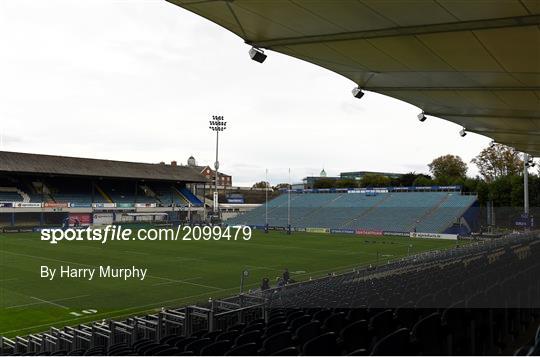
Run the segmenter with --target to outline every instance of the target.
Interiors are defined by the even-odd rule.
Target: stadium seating
[[[0,350],[2,355],[223,355],[481,355],[499,354],[537,355],[540,347],[540,282],[537,278],[540,273],[540,243],[537,236],[530,234],[458,247],[448,251],[424,253],[371,270],[357,271],[277,288],[265,292],[257,291],[239,298],[246,303],[248,297],[264,296],[266,301],[264,315],[259,304],[250,312],[245,306],[227,316],[236,318],[212,325],[200,323],[202,309],[190,317],[200,319],[185,330],[177,328],[178,322],[172,321],[172,331],[163,325],[164,317],[153,314],[145,318],[129,319],[122,322],[118,331],[106,322],[97,322],[92,326],[80,325],[84,336],[92,336],[94,329],[100,333],[89,340],[85,337],[77,345],[68,341],[75,336],[73,327],[49,332],[46,343],[37,335],[18,339],[16,343],[4,344]],[[175,317],[187,316],[191,311],[186,308],[173,313]],[[235,300],[230,300],[223,311],[229,311]],[[143,323],[139,333],[129,333],[137,330],[136,325]],[[519,341],[529,341],[524,345],[515,344]],[[159,326],[153,332],[151,326]],[[169,332],[161,335],[156,331]]]
[[[307,228],[311,227],[337,229],[358,229],[407,232],[415,230],[421,232],[442,233],[460,218],[464,213],[476,200],[476,196],[468,196],[455,192],[391,192],[368,196],[364,194],[354,193],[339,193],[291,194],[290,201],[290,211],[288,205],[289,198],[285,193],[268,203],[268,226],[287,226],[290,212],[291,227]],[[266,221],[266,207],[262,206],[226,221],[230,224],[264,225]]]
[[[18,192],[14,191],[1,191],[0,189],[0,202],[22,202],[23,198]]]
[[[187,199],[188,199],[191,204],[191,205],[198,206],[202,206],[203,204],[190,190],[185,187],[181,187],[180,190],[181,194]]]
[[[151,188],[156,195],[156,197],[162,205],[167,206],[174,204],[178,206],[187,206],[188,203],[186,199],[180,195],[176,191],[173,186],[167,183],[152,183]]]

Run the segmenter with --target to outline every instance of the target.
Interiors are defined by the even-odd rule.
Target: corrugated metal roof
[[[442,0],[311,0],[307,1],[279,0],[237,0],[233,1],[211,0],[167,0],[173,3],[221,25],[241,37],[248,44],[286,54],[326,68],[350,79],[363,89],[384,94],[413,104],[428,114],[448,120],[463,126],[469,131],[481,134],[535,156],[540,156],[540,2],[536,0],[507,0],[503,1],[475,0],[462,1]]]
[[[206,178],[193,169],[187,166],[173,166],[165,164],[157,164],[141,163],[95,159],[46,155],[0,151],[0,172],[38,174],[87,176],[117,178],[156,180],[178,181],[191,182],[207,182]]]

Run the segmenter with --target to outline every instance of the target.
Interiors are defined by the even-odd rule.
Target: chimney
[[[177,166],[177,161],[171,161],[171,166]]]

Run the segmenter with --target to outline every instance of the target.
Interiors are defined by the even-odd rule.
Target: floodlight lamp
[[[263,50],[253,47],[249,50],[249,52],[250,58],[255,61],[259,63],[263,63],[266,60],[267,56],[268,55],[265,55]]]
[[[359,99],[363,97],[364,95],[364,93],[360,87],[357,87],[352,90],[352,93],[354,97]]]

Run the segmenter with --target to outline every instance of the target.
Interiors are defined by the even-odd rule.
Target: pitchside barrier
[[[397,236],[413,238],[441,239],[458,240],[458,234],[447,234],[423,232],[407,232],[387,231],[363,229],[337,229],[314,227],[307,227],[305,228],[292,228],[291,231],[326,234],[347,234],[363,236]],[[267,230],[276,231],[286,231],[287,227],[277,226],[269,226]],[[265,226],[255,225],[250,227],[259,230],[265,230]]]

